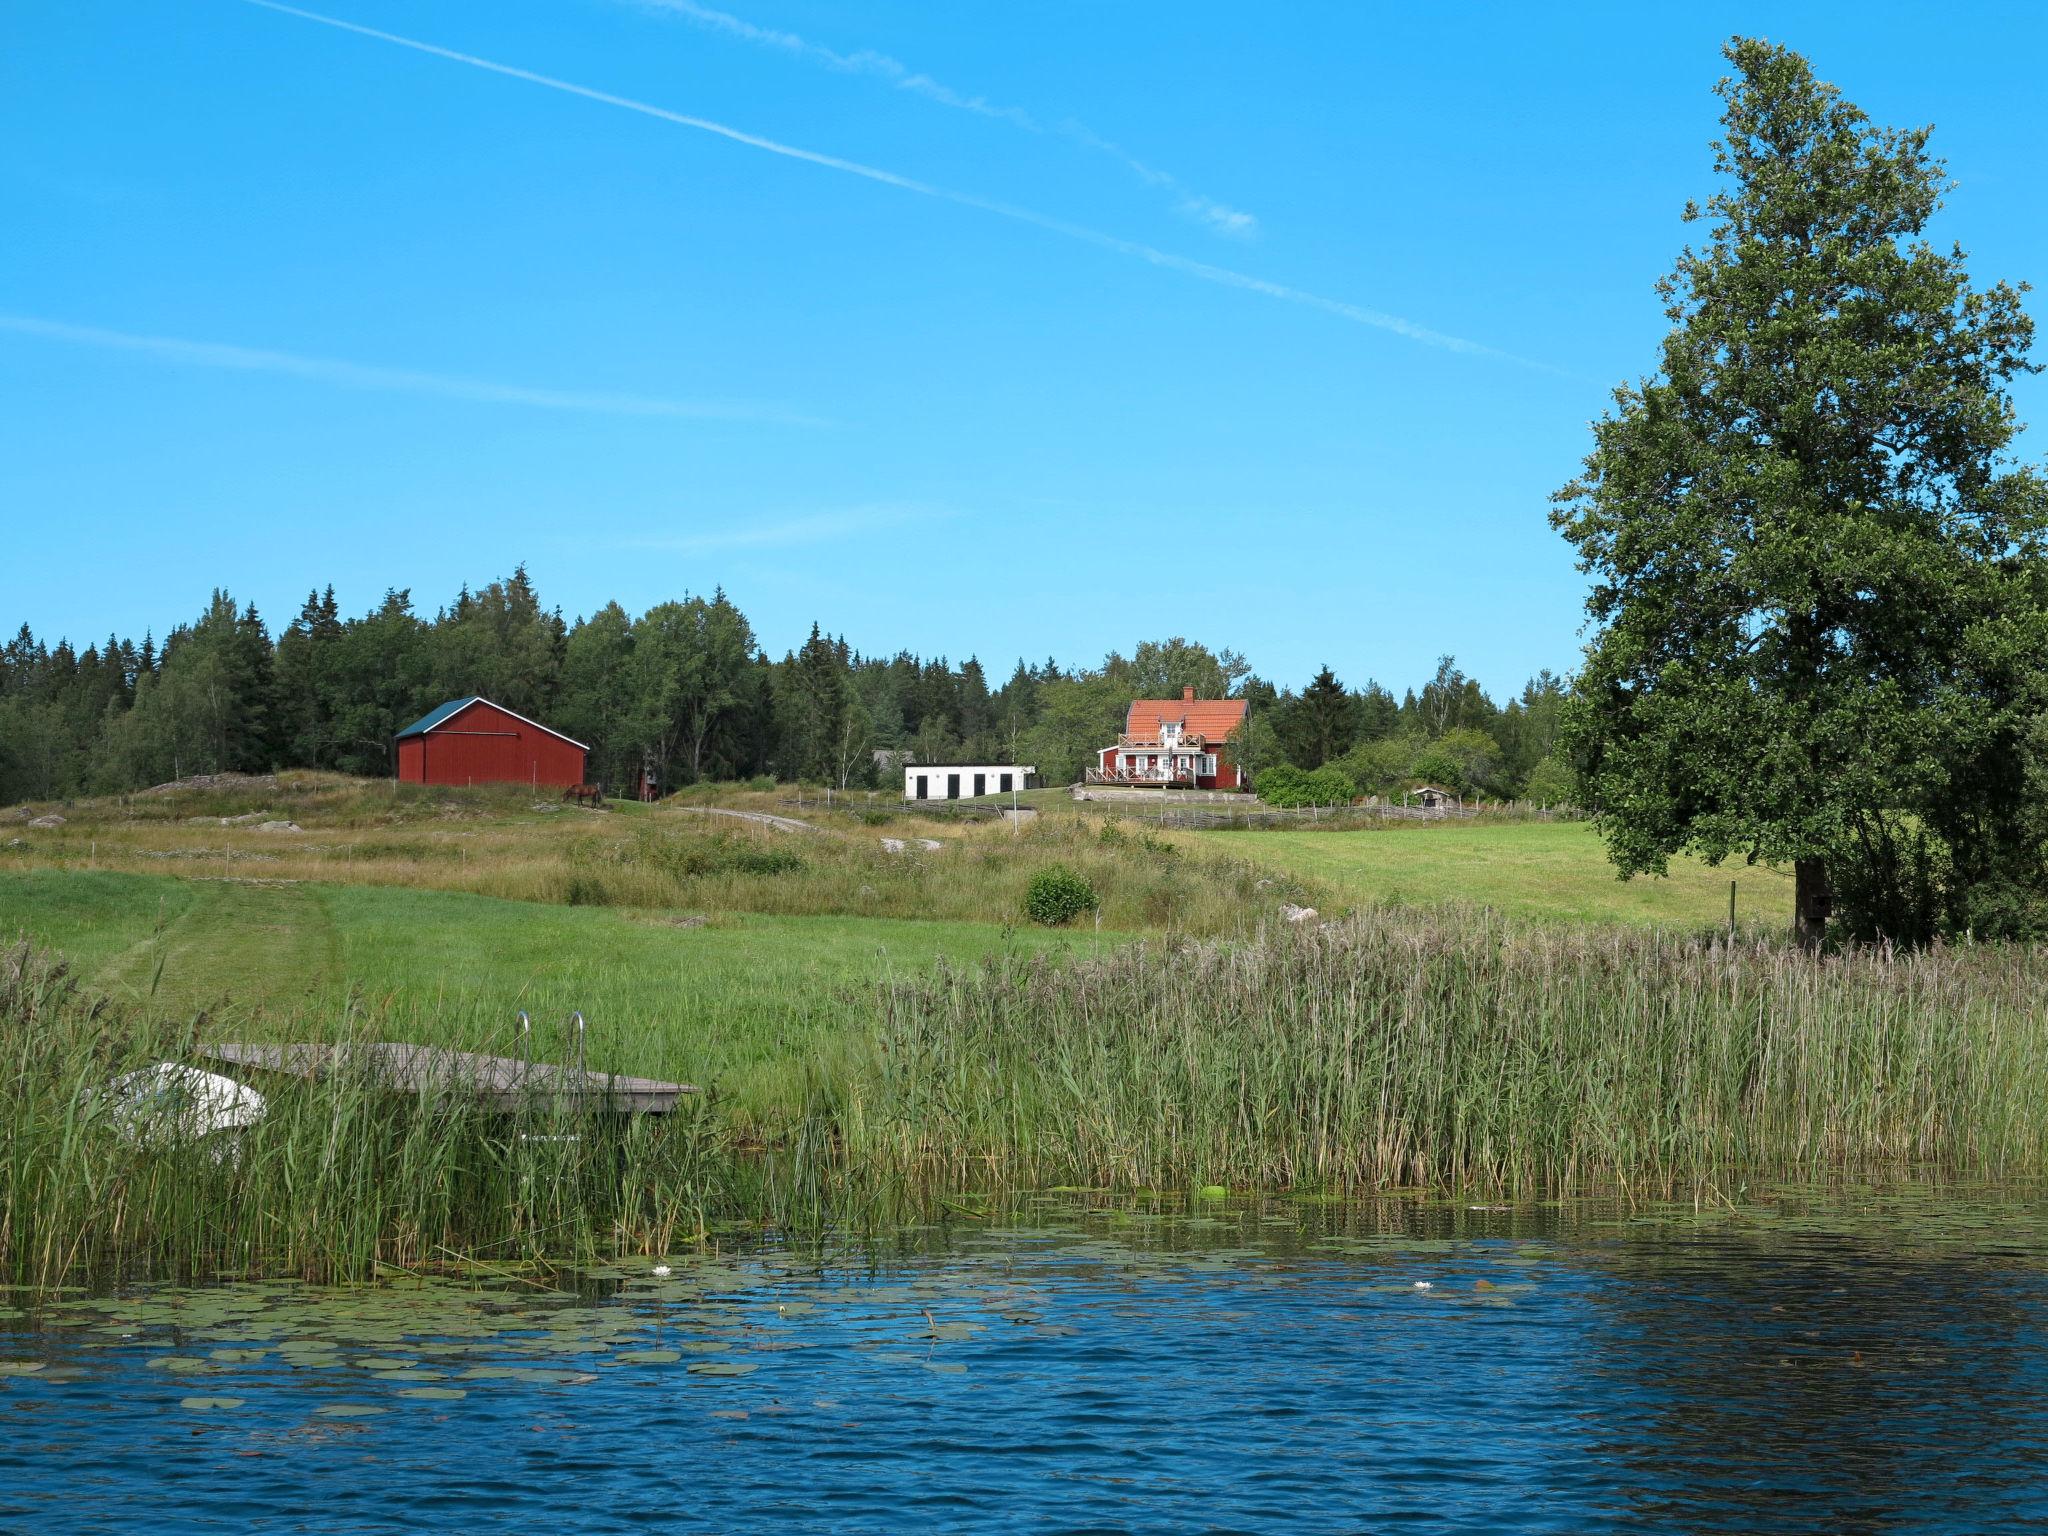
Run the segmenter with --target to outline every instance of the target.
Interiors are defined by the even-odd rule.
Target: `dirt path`
[[[767,813],[707,807],[673,807],[675,811],[691,814],[701,814],[727,817],[788,831],[817,833],[825,830],[813,824],[793,818]]]

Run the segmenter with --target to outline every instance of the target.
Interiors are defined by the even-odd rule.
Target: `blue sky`
[[[502,67],[499,71],[240,0],[12,7],[0,26],[0,623],[86,640],[190,618],[217,584],[283,623],[310,587],[331,582],[348,612],[404,586],[426,610],[521,563],[570,617],[615,597],[631,609],[723,584],[778,655],[819,619],[860,649],[1082,662],[1175,632],[1244,651],[1263,674],[1296,684],[1326,660],[1349,682],[1420,683],[1444,649],[1497,692],[1576,658],[1583,582],[1544,518],[1613,382],[1648,368],[1663,325],[1652,288],[1682,242],[1681,205],[1708,190],[1720,42],[1740,30],[1791,43],[1881,122],[1930,123],[1959,183],[1939,233],[1968,247],[1977,276],[2048,279],[2048,185],[2033,97],[2048,21],[2040,8],[1833,6],[831,6],[794,0],[315,0],[314,12]],[[2028,380],[2021,411],[2038,419],[2048,390]]]

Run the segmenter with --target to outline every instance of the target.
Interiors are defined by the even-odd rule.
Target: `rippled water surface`
[[[0,1322],[0,1528],[9,1531],[1048,1531],[1985,1532],[2048,1528],[2048,1226],[2029,1195],[1781,1198],[1717,1215],[1423,1205],[1094,1208],[1084,1196],[1048,1196],[1012,1225],[913,1232],[882,1251],[820,1261],[782,1250],[635,1264],[553,1285],[512,1275],[337,1292],[286,1284],[79,1293]]]

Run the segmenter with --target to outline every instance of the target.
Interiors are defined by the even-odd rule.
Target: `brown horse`
[[[562,799],[567,800],[573,799],[577,804],[595,808],[600,807],[603,799],[603,792],[601,786],[594,784],[577,784],[565,788]]]

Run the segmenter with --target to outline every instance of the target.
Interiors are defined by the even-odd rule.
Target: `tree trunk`
[[[1824,861],[1817,859],[1796,859],[1794,864],[1795,890],[1794,939],[1805,948],[1816,949],[1821,945],[1832,910],[1832,892]]]

